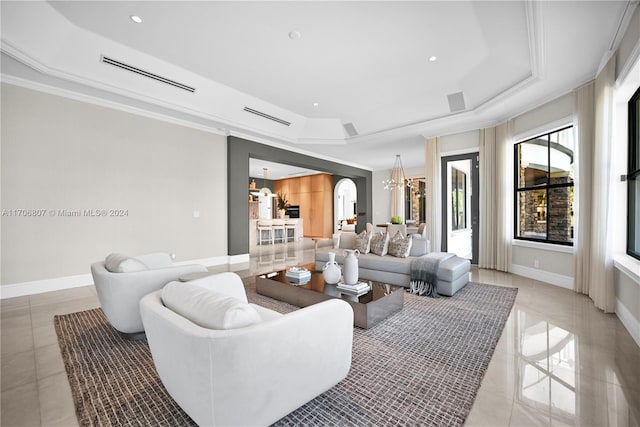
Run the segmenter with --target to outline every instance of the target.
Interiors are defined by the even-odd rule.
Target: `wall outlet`
[[[534,268],[539,268],[539,260],[535,259],[537,260],[534,260]]]

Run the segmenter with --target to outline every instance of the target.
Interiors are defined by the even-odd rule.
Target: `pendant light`
[[[275,197],[277,196],[273,193],[271,191],[266,185],[267,173],[267,168],[263,168],[263,187],[258,191],[251,192],[251,194],[256,196],[271,197]]]

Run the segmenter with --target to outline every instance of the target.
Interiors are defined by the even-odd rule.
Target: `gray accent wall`
[[[233,136],[229,136],[227,140],[227,180],[228,196],[227,214],[229,219],[227,233],[229,237],[228,242],[228,254],[232,256],[245,254],[249,253],[249,213],[247,179],[249,175],[249,159],[254,158],[279,163],[304,167],[334,175],[334,185],[336,180],[344,177],[352,179],[356,184],[358,195],[358,227],[363,229],[366,222],[371,222],[372,216],[372,175],[371,171],[353,167],[291,151],[282,149]]]
[[[133,255],[161,251],[176,254],[176,261],[217,258],[226,261],[227,232],[226,137],[137,115],[3,83],[1,87],[1,204],[5,211],[1,227],[2,284],[14,284],[90,273],[90,263],[104,259],[111,251]],[[38,216],[10,215],[11,210],[38,210]],[[89,216],[90,211],[107,210],[107,216]],[[122,210],[119,215],[110,216],[108,210]],[[246,175],[241,183],[246,186]]]

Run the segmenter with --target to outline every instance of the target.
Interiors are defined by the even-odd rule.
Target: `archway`
[[[348,178],[342,178],[336,184],[334,190],[334,233],[338,233],[341,222],[352,218],[356,219],[358,214],[357,207],[357,188],[355,182]]]

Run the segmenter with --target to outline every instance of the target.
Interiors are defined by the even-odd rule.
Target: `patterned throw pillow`
[[[412,243],[412,237],[410,236],[406,237],[399,231],[390,239],[388,249],[389,254],[395,257],[399,257],[404,258],[408,256],[410,252]]]
[[[383,256],[387,254],[389,238],[388,240],[388,235],[385,231],[385,233],[380,233],[376,234],[371,238],[370,245],[370,252],[378,255]]]
[[[370,244],[372,233],[367,233],[365,229],[361,233],[356,236],[356,243],[355,248],[358,249],[361,254],[365,254],[370,252]]]

